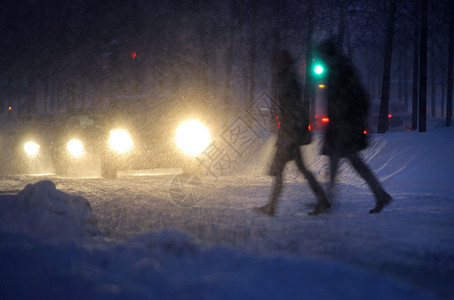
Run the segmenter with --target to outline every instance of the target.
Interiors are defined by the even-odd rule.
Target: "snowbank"
[[[431,189],[444,189],[445,186],[453,183],[452,170],[454,163],[454,157],[452,153],[454,149],[454,128],[437,128],[425,133],[413,132],[389,132],[384,135],[380,134],[371,134],[369,138],[370,146],[360,153],[364,160],[382,181],[393,188],[397,188],[399,192],[414,190],[415,185],[419,188],[418,192],[428,192],[427,187]],[[233,174],[248,177],[266,175],[274,154],[276,137],[271,135],[263,140],[263,145],[259,150],[244,158],[242,163]],[[314,133],[312,144],[301,147],[306,166],[314,173],[319,181],[326,183],[329,179],[328,174],[329,162],[327,157],[320,155],[323,138],[322,133]],[[350,165],[342,159],[337,178],[338,182],[359,187],[367,186]],[[303,178],[295,164],[291,162],[286,168],[285,175],[287,180],[292,180],[298,178]]]
[[[42,298],[47,299],[226,299],[238,298],[259,299],[293,298],[316,299],[330,298],[347,299],[432,299],[431,294],[423,294],[408,287],[371,273],[338,263],[308,259],[297,259],[285,257],[260,256],[238,250],[221,247],[206,248],[196,244],[186,235],[176,231],[149,232],[122,243],[100,240],[95,218],[86,199],[56,190],[55,184],[50,181],[42,181],[32,185],[27,185],[18,195],[0,196],[0,299]]]
[[[430,294],[421,292],[374,274],[342,264],[316,260],[279,257],[259,256],[237,250],[225,248],[214,248],[204,249],[191,242],[188,237],[178,232],[166,231],[146,234],[126,243],[109,243],[93,248],[85,247],[81,244],[67,245],[50,245],[25,236],[0,233],[3,242],[0,248],[0,297],[4,299],[208,299],[380,299],[437,299]]]
[[[20,192],[16,195],[3,196],[0,200],[0,231],[16,233],[21,233],[31,237],[47,241],[51,241],[56,243],[80,241],[93,236],[99,235],[100,233],[97,227],[97,222],[88,201],[82,197],[70,195],[57,190],[55,184],[50,181],[42,181],[34,184],[29,184]]]

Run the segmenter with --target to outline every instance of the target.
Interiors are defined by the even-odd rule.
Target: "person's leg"
[[[274,216],[275,212],[276,205],[278,201],[283,185],[283,178],[282,174],[280,175],[275,177],[271,195],[270,200],[266,205],[259,207],[256,208],[256,210],[264,214],[271,215],[269,216]]]
[[[335,179],[337,174],[339,162],[340,161],[339,157],[335,156],[330,156],[329,161],[329,173],[330,171],[329,177],[330,175],[329,189],[332,190],[335,184]]]
[[[308,214],[315,215],[320,213],[331,207],[323,189],[316,179],[314,175],[305,167],[304,162],[299,149],[296,149],[294,157],[296,163],[299,169],[302,173],[308,182],[310,187],[314,193],[316,197],[318,202],[313,211]]]
[[[376,206],[368,212],[370,213],[378,213],[387,205],[392,201],[392,197],[387,193],[385,192],[380,183],[368,167],[363,161],[358,154],[354,153],[348,157],[351,161],[352,165],[358,173],[368,184],[374,195],[376,199]]]
[[[329,182],[327,194],[328,194],[328,198],[332,200],[334,199],[334,194],[335,182],[338,170],[340,160],[341,159],[337,156],[334,155],[329,157],[329,174],[330,180]]]
[[[270,169],[270,175],[274,177],[274,181],[270,198],[269,202],[265,205],[258,207],[254,207],[255,210],[259,212],[270,216],[274,216],[277,203],[283,187],[283,174],[285,167],[286,163],[286,159],[278,149],[274,160],[272,165]]]

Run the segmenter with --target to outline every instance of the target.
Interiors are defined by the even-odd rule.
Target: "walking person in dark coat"
[[[330,184],[329,189],[332,190],[338,169],[339,162],[341,158],[347,158],[358,173],[368,184],[374,195],[376,200],[376,206],[368,212],[371,213],[378,213],[387,205],[392,201],[391,195],[386,193],[377,179],[357,153],[366,148],[368,144],[366,134],[365,135],[369,105],[368,97],[357,76],[355,69],[350,60],[339,51],[331,40],[327,40],[318,45],[316,52],[325,63],[327,68],[327,87],[326,91],[327,103],[327,109],[329,121],[325,134],[324,145],[323,143],[322,154],[330,157]],[[314,211],[314,215],[322,212],[327,208],[319,205]]]
[[[318,206],[329,207],[329,203],[322,188],[313,175],[305,166],[301,154],[299,146],[311,143],[311,136],[308,127],[309,124],[307,111],[304,108],[302,102],[302,89],[295,66],[294,60],[290,53],[286,51],[279,51],[274,58],[274,65],[277,69],[273,70],[275,81],[273,84],[276,89],[277,100],[279,104],[281,112],[279,116],[280,124],[278,131],[277,150],[268,175],[275,176],[274,183],[270,200],[266,205],[255,208],[259,212],[272,216],[274,215],[277,202],[283,186],[283,173],[286,163],[294,159],[299,169],[307,180],[318,201]]]

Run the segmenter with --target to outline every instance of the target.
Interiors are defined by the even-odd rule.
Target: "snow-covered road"
[[[369,215],[368,210],[374,206],[374,199],[369,190],[349,168],[344,166],[337,186],[334,207],[330,212],[315,217],[306,215],[315,199],[305,181],[295,173],[291,165],[286,176],[285,187],[278,207],[277,216],[272,218],[258,214],[251,207],[264,204],[268,199],[271,183],[271,178],[251,172],[240,172],[235,175],[223,177],[186,177],[174,174],[142,174],[122,173],[117,180],[108,180],[97,177],[58,177],[51,175],[35,176],[31,175],[5,176],[0,181],[0,191],[12,194],[23,189],[26,184],[46,180],[52,181],[58,190],[73,195],[81,196],[89,201],[103,236],[118,242],[128,243],[133,238],[152,232],[178,231],[186,234],[202,247],[210,248],[219,246],[246,251],[255,257],[282,257],[300,260],[307,259],[351,266],[411,287],[431,292],[442,298],[454,298],[454,181],[449,172],[454,167],[452,155],[454,136],[452,130],[422,137],[410,134],[388,135],[384,138],[374,140],[365,156],[395,200],[379,214]],[[322,162],[307,153],[307,162],[315,170]],[[323,181],[323,171],[316,175]],[[418,156],[426,158],[416,164]],[[443,147],[432,147],[438,143]],[[358,300],[365,295],[359,294]]]
[[[46,179],[52,180],[60,191],[80,195],[89,200],[100,228],[106,236],[125,241],[137,235],[152,231],[174,229],[186,233],[201,244],[209,246],[223,245],[265,255],[282,255],[300,258],[313,258],[350,264],[362,268],[445,295],[454,295],[454,239],[453,228],[454,196],[413,193],[392,193],[395,201],[381,213],[369,216],[368,211],[373,205],[373,197],[367,189],[344,184],[338,186],[336,207],[329,213],[314,217],[306,215],[315,199],[303,179],[288,180],[283,196],[279,203],[278,216],[273,218],[260,215],[251,210],[252,206],[263,204],[267,199],[271,183],[268,177],[250,178],[233,177],[225,178],[201,178],[202,184],[191,188],[199,190],[197,203],[185,207],[173,200],[170,192],[175,176],[138,176],[124,175],[113,181],[95,178],[20,177],[2,181],[18,188],[22,183]]]

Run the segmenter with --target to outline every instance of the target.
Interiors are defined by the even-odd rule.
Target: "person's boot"
[[[308,215],[317,215],[323,212],[324,212],[331,207],[331,204],[326,200],[316,205],[315,206],[314,210],[308,213]]]
[[[282,177],[280,176],[281,177],[277,177],[273,186],[272,193],[271,197],[269,201],[266,205],[258,207],[254,207],[254,210],[261,213],[266,215],[273,216],[275,215],[275,208],[279,198],[282,188]]]
[[[377,198],[375,207],[369,211],[369,214],[379,213],[385,206],[389,205],[389,203],[393,200],[391,196],[388,193],[384,192],[383,193],[380,197]]]
[[[317,200],[318,198],[318,202],[316,206],[315,204],[314,210],[308,213],[308,215],[317,215],[325,211],[331,207],[331,205],[322,189],[316,193],[318,195]]]
[[[271,216],[274,216],[275,212],[275,207],[270,204],[266,204],[266,205],[258,207],[254,207],[254,210],[263,214]]]

